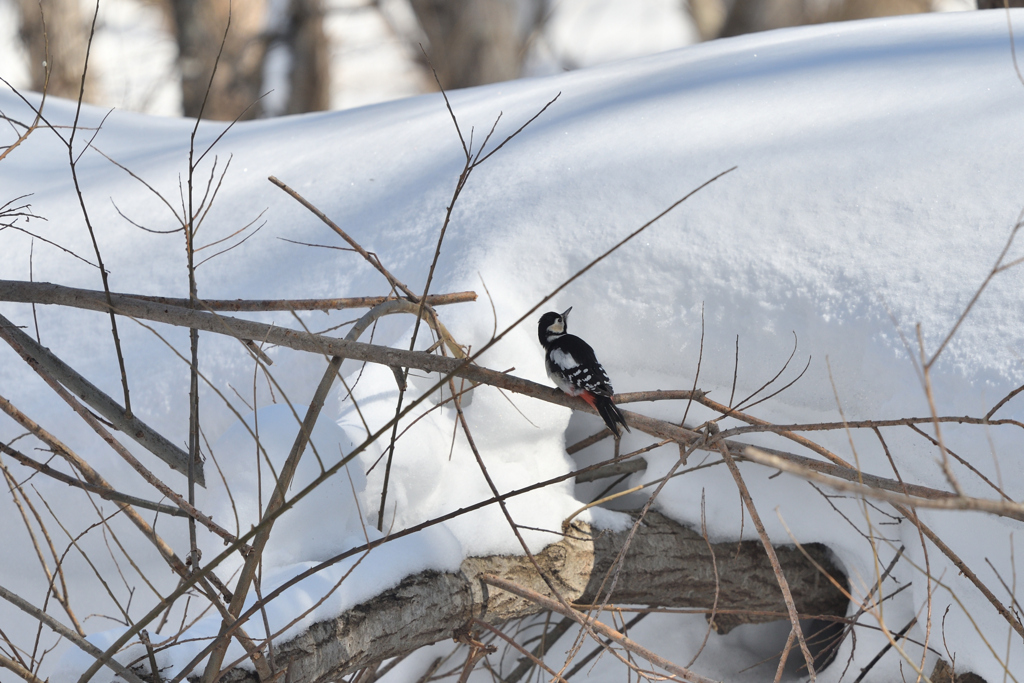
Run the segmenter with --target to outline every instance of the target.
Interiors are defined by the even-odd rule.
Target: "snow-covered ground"
[[[476,170],[456,205],[431,290],[480,292],[478,302],[442,308],[441,317],[459,342],[478,348],[596,256],[709,177],[738,166],[558,294],[545,310],[573,307],[570,330],[592,342],[619,392],[692,387],[705,316],[705,338],[699,385],[723,404],[730,398],[738,339],[737,400],[769,381],[799,342],[786,382],[810,359],[809,371],[792,388],[751,410],[761,418],[784,424],[840,420],[883,419],[927,415],[928,403],[900,334],[934,352],[993,265],[1024,203],[1024,87],[1014,71],[1005,12],[986,12],[823,25],[725,40],[597,68],[451,93],[454,112],[477,146],[500,113],[496,139],[509,135],[557,94],[560,98],[524,132]],[[274,174],[321,208],[415,290],[421,290],[462,161],[462,148],[439,94],[352,110],[239,124],[225,135],[199,168],[201,182],[231,159],[222,187],[199,233],[199,245],[225,237],[255,218],[265,225],[251,240],[199,267],[199,295],[208,298],[340,297],[387,293],[384,278],[351,253],[293,243],[341,244],[322,223],[265,179]],[[925,559],[917,529],[849,499],[828,500],[796,478],[744,464],[744,474],[772,539],[825,542],[848,571],[856,595],[863,596],[877,569],[866,534],[873,533],[883,567],[902,544],[907,556],[883,587],[886,594],[912,584],[885,604],[884,621],[895,632],[919,614],[904,649],[916,663],[925,634]],[[83,195],[114,290],[184,297],[187,287],[182,236],[144,233],[117,214],[158,231],[177,227],[169,209],[137,181],[94,151],[78,162]],[[1024,380],[1023,271],[1009,270],[995,278],[932,370],[939,414],[980,416]],[[201,370],[219,392],[202,389],[203,429],[242,513],[258,508],[249,449],[229,437],[238,413],[286,399],[304,406],[323,372],[323,360],[272,348],[274,391],[239,344],[206,334],[201,339]],[[574,468],[563,447],[596,430],[597,418],[479,388],[467,414],[497,487],[509,490]],[[418,421],[397,444],[386,523],[402,528],[491,495],[446,408]],[[934,594],[931,646],[992,682],[1021,679],[1024,646],[978,592],[933,546],[927,547]],[[317,614],[337,612],[426,566],[452,567],[465,555],[518,550],[498,511],[488,508],[369,557]],[[67,166],[67,151],[50,131],[39,130],[0,163],[2,202],[27,193],[37,218],[16,224],[91,260],[95,258]],[[313,504],[283,517],[287,530],[317,529],[309,538],[284,533],[271,552],[264,588],[363,537],[356,509],[373,524],[383,474],[379,466],[362,479],[337,477],[334,510]],[[154,332],[122,318],[120,325],[135,413],[179,444],[187,435],[187,367]],[[189,122],[113,112],[93,145],[143,178],[175,206],[188,161]],[[0,393],[81,453],[119,489],[140,492],[145,486],[4,346],[0,351]],[[922,517],[1006,603],[1015,578],[1015,521],[973,513],[922,512]],[[114,397],[122,395],[106,317],[97,314],[39,307],[41,341]],[[754,538],[731,479],[721,466],[678,477],[660,494],[658,509],[685,523],[699,524],[701,491],[706,493],[708,530],[715,539]],[[362,418],[335,388],[318,452],[327,461],[393,416],[396,387],[389,369],[367,367],[354,391]],[[1024,497],[1020,435],[1013,427],[943,429],[948,446],[1018,500]],[[0,233],[0,273],[87,288],[101,287],[94,267],[10,227]],[[740,672],[780,647],[787,633],[774,627],[740,627],[726,637],[713,636],[693,669],[728,681],[767,680],[775,665]],[[46,589],[17,510],[4,499],[0,584],[42,605]],[[630,636],[675,661],[688,662],[704,635],[703,616],[650,616]],[[554,530],[596,490],[565,484],[514,500],[509,509],[521,525]],[[932,445],[905,426],[881,430],[905,481],[948,489]],[[486,366],[546,382],[533,316],[481,358]],[[814,433],[817,441],[874,474],[894,476],[873,431]],[[85,561],[72,552],[66,562],[71,600],[80,616],[114,611]],[[820,681],[852,680],[886,643],[882,634],[861,627]],[[34,483],[72,536],[98,521],[74,492],[36,476]],[[117,518],[112,527],[154,587],[167,593],[177,582],[152,549]],[[234,532],[236,523],[210,464],[198,503]],[[291,417],[273,406],[260,412],[261,434],[287,445]],[[408,347],[411,324],[397,315],[376,327],[373,341]],[[117,576],[100,528],[83,538],[101,574]],[[675,447],[647,453],[648,469],[633,484],[663,475],[678,456]],[[870,680],[897,680],[910,666],[891,651],[872,669]],[[136,617],[151,608],[153,595],[120,558],[127,583],[139,585],[129,611]],[[188,550],[186,525],[162,518],[156,528],[182,556]],[[300,314],[309,329],[333,328],[359,314]],[[393,671],[394,680],[415,680],[435,654],[426,652]],[[0,609],[5,631],[30,633],[29,621],[5,603]],[[967,494],[998,497],[980,478],[954,466]],[[606,656],[587,680],[622,680],[626,673]],[[35,331],[30,307],[3,303],[0,313]],[[659,417],[681,420],[682,405],[656,402],[637,409]],[[0,109],[14,119],[32,118],[11,92],[1,92]],[[288,592],[277,605],[281,625],[307,598]],[[46,111],[54,124],[71,122],[74,107],[51,100]],[[185,356],[187,334],[158,326],[161,338]],[[608,442],[574,456],[583,463],[609,456]],[[1019,396],[1000,409],[997,418],[1024,418]],[[203,123],[197,144],[208,145],[224,128]],[[260,320],[298,328],[292,314],[262,314]],[[55,681],[88,660],[70,653]],[[0,438],[8,443],[22,431],[3,417]],[[84,625],[93,634],[117,625],[95,616]],[[107,112],[86,108],[81,125],[95,126]],[[206,560],[221,551],[219,538],[203,539]],[[623,440],[624,451],[649,443],[636,432]],[[375,446],[358,459],[365,471],[381,453]],[[183,480],[143,455],[176,488]],[[526,537],[537,548],[553,535],[533,530]],[[341,369],[352,385],[360,369],[348,361]],[[693,408],[687,420],[695,425],[712,414]],[[749,441],[792,449],[781,440],[752,437]],[[111,590],[126,602],[128,589],[117,579]],[[413,377],[413,395],[432,380]],[[60,548],[67,538],[48,520]]]

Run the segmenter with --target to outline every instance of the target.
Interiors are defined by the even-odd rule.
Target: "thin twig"
[[[715,619],[717,615],[720,592],[720,577],[714,548],[708,536],[706,522],[705,492],[702,488],[701,501],[701,535],[708,548],[712,563],[712,568],[715,579],[715,593],[711,610],[707,615],[708,626],[700,646],[686,666],[688,668],[693,666],[704,649],[706,645],[711,632],[715,627]]]
[[[1024,384],[1023,386],[1018,387],[1010,392],[993,407],[984,417],[987,422],[998,410],[1010,400],[1024,390]]]
[[[471,621],[474,625],[487,629],[506,642],[521,653],[534,664],[553,676],[553,680],[566,683],[566,679],[550,668],[540,659],[532,653],[521,646],[500,630],[488,623],[474,617]]]
[[[603,642],[599,643],[593,650],[578,661],[573,668],[566,673],[566,679],[571,678],[578,673],[591,661],[601,653],[613,642],[611,639],[607,638]],[[628,634],[629,630],[651,613],[642,611],[622,626],[621,633],[624,635]],[[618,608],[620,611],[624,611]]]
[[[104,265],[101,252],[80,185],[77,170],[77,163],[79,159],[75,157],[73,146],[82,107],[90,54],[96,27],[100,3],[96,0],[84,61],[79,95],[71,132],[66,144],[68,152],[69,163],[75,190],[95,254],[108,304],[110,304],[109,274]],[[109,314],[112,335],[120,372],[124,395],[125,413],[130,417],[132,413],[128,380],[114,313],[112,309]],[[82,150],[83,155],[88,148],[87,144]]]
[[[994,265],[948,333],[931,357],[925,360],[924,355],[923,343],[921,342],[922,368],[926,370],[930,369],[938,359],[982,294],[995,276],[1002,271],[1019,263],[1020,259],[1005,265],[1003,261],[1010,249],[1018,232],[1024,224],[1024,209],[1022,209],[1013,227],[1007,240]],[[1016,68],[1016,60],[1014,54],[1014,63]]]
[[[870,671],[878,662],[893,646],[893,642],[887,642],[884,646],[866,666],[862,668],[860,673],[853,683],[861,683]],[[894,634],[894,640],[898,642],[917,622],[917,616],[914,616],[901,630]]]
[[[285,492],[289,487],[301,457],[305,450],[342,361],[341,357],[332,357],[311,401],[288,456],[277,479],[273,493],[261,520],[260,531],[256,536],[235,586],[233,599],[227,608],[231,618],[237,618],[242,608],[273,527],[275,515],[285,502]],[[210,655],[203,679],[212,681],[220,669],[230,641],[224,636],[230,626],[229,621],[225,618],[221,628],[220,644]]]
[[[391,286],[400,290],[414,302],[419,302],[418,297],[405,285],[396,279],[383,265],[377,258],[369,253],[343,230],[314,205],[303,197],[295,190],[273,176],[269,176],[268,180],[277,186],[305,207],[347,242],[362,256],[386,278]]]
[[[444,374],[451,374],[578,410],[593,412],[587,403],[546,386],[457,360],[434,355],[376,346],[319,335],[313,335],[246,320],[169,306],[159,306],[132,299],[115,297],[114,301],[120,314],[197,328],[243,339],[261,339],[280,346],[321,354],[334,355],[392,366],[409,367]],[[863,478],[866,483],[888,490],[903,491],[899,482],[861,473],[843,460],[818,446],[816,451],[825,451],[838,466],[771,449],[766,450],[800,465],[853,481]],[[628,411],[623,411],[630,426],[659,438],[688,443],[699,437],[695,432],[666,422]],[[690,398],[724,413],[728,408],[709,399],[701,393],[680,392],[679,398]],[[915,496],[936,498],[951,497],[950,493],[913,485],[911,493]],[[105,310],[105,303],[92,300],[79,300],[75,305],[96,310]],[[734,411],[732,417],[759,424],[769,424],[762,420]],[[791,435],[794,441],[813,449],[817,445],[798,435]],[[741,456],[746,444],[728,442],[735,455]]]
[[[907,506],[894,504],[895,509],[901,514],[915,523],[924,535],[948,558],[961,574],[975,586],[1018,635],[1024,640],[1024,626],[1019,618],[1010,611],[951,548],[928,526],[920,520],[913,509]]]
[[[0,655],[0,668],[5,668],[11,671],[28,683],[47,683],[35,675],[35,674],[20,663]]]
[[[195,519],[226,541],[234,541],[236,537],[218,525],[211,519],[188,502],[145,467],[119,442],[115,439],[101,422],[48,373],[37,365],[31,366],[51,388],[62,399],[117,453],[150,484]]]
[[[675,202],[667,209],[614,245],[550,293],[493,339],[475,352],[474,357],[485,352],[565,287],[618,249],[696,193],[733,169],[729,169],[702,184]],[[113,642],[104,654],[109,656],[121,647],[143,627],[162,613],[168,604],[186,591],[215,566],[241,547],[246,540],[254,536],[264,524],[260,524],[230,546],[196,574],[185,581],[163,601],[145,615]],[[350,460],[357,455],[392,425],[390,421],[379,430],[332,467],[328,469],[299,492],[275,514],[279,515],[335,473]],[[323,343],[327,340],[317,340],[310,349],[321,354],[326,346],[336,346],[339,340]],[[223,332],[228,326],[221,317],[210,323],[211,331]],[[87,683],[100,667],[94,664],[79,679],[80,683]],[[186,316],[194,322],[206,313],[185,309]],[[472,367],[468,359],[457,363],[449,370],[464,370]],[[426,398],[429,392],[415,400],[404,410],[406,414]],[[270,339],[271,332],[265,334],[245,335],[247,339],[259,338]],[[351,349],[360,346],[357,342],[345,342]],[[451,361],[448,359],[427,355],[436,361]],[[446,377],[435,384],[435,389],[447,381]],[[235,327],[244,324],[241,320],[230,323]],[[682,429],[671,425],[673,433]],[[447,376],[452,376],[453,371],[444,371]],[[635,416],[633,421],[638,421],[643,416]],[[403,365],[399,361],[387,365]],[[295,333],[287,331],[285,337]],[[401,353],[392,348],[390,352]],[[554,392],[547,390],[552,397]],[[332,353],[334,355],[353,355]],[[409,356],[416,357],[416,353]]]

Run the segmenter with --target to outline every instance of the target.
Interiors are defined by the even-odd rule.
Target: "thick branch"
[[[226,300],[210,299],[199,299],[199,308],[217,311],[242,312],[335,310],[354,308],[370,308],[390,300],[395,300],[394,297],[377,296],[371,297],[329,298],[317,299]],[[0,300],[24,303],[60,303],[71,305],[68,301],[55,300],[54,295],[59,292],[52,283],[9,280],[0,280]],[[471,302],[477,300],[477,293],[470,291],[428,295],[425,302],[432,306]],[[121,293],[111,293],[115,296],[135,298],[141,300],[187,308],[190,304],[188,299]],[[98,297],[105,301],[104,293],[85,290],[72,290],[75,297]]]

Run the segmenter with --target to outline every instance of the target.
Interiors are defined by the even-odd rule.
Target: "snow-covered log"
[[[468,557],[458,573],[427,571],[406,577],[399,585],[331,620],[317,623],[293,640],[275,647],[276,667],[287,670],[288,683],[315,683],[335,680],[349,672],[448,638],[475,617],[494,624],[542,611],[539,606],[488,585],[478,578],[484,574],[496,575],[544,595],[552,595],[527,556]],[[778,583],[759,541],[709,543],[698,533],[655,512],[649,512],[633,537],[609,603],[711,610],[717,590],[719,611],[725,613],[714,617],[719,631],[739,625],[787,618]],[[629,534],[629,529],[614,531],[595,529],[578,521],[568,528],[563,538],[534,557],[565,600],[579,607],[602,601],[602,586]],[[790,545],[775,548],[801,614],[844,617],[849,602],[815,564],[845,586],[846,577],[823,544],[809,544],[801,550]],[[237,669],[228,680],[256,681],[254,674]]]

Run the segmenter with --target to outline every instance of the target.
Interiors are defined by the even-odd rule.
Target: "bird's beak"
[[[572,309],[572,307],[568,308],[565,312],[561,314],[561,318],[562,318],[564,322],[566,320],[569,313]]]

